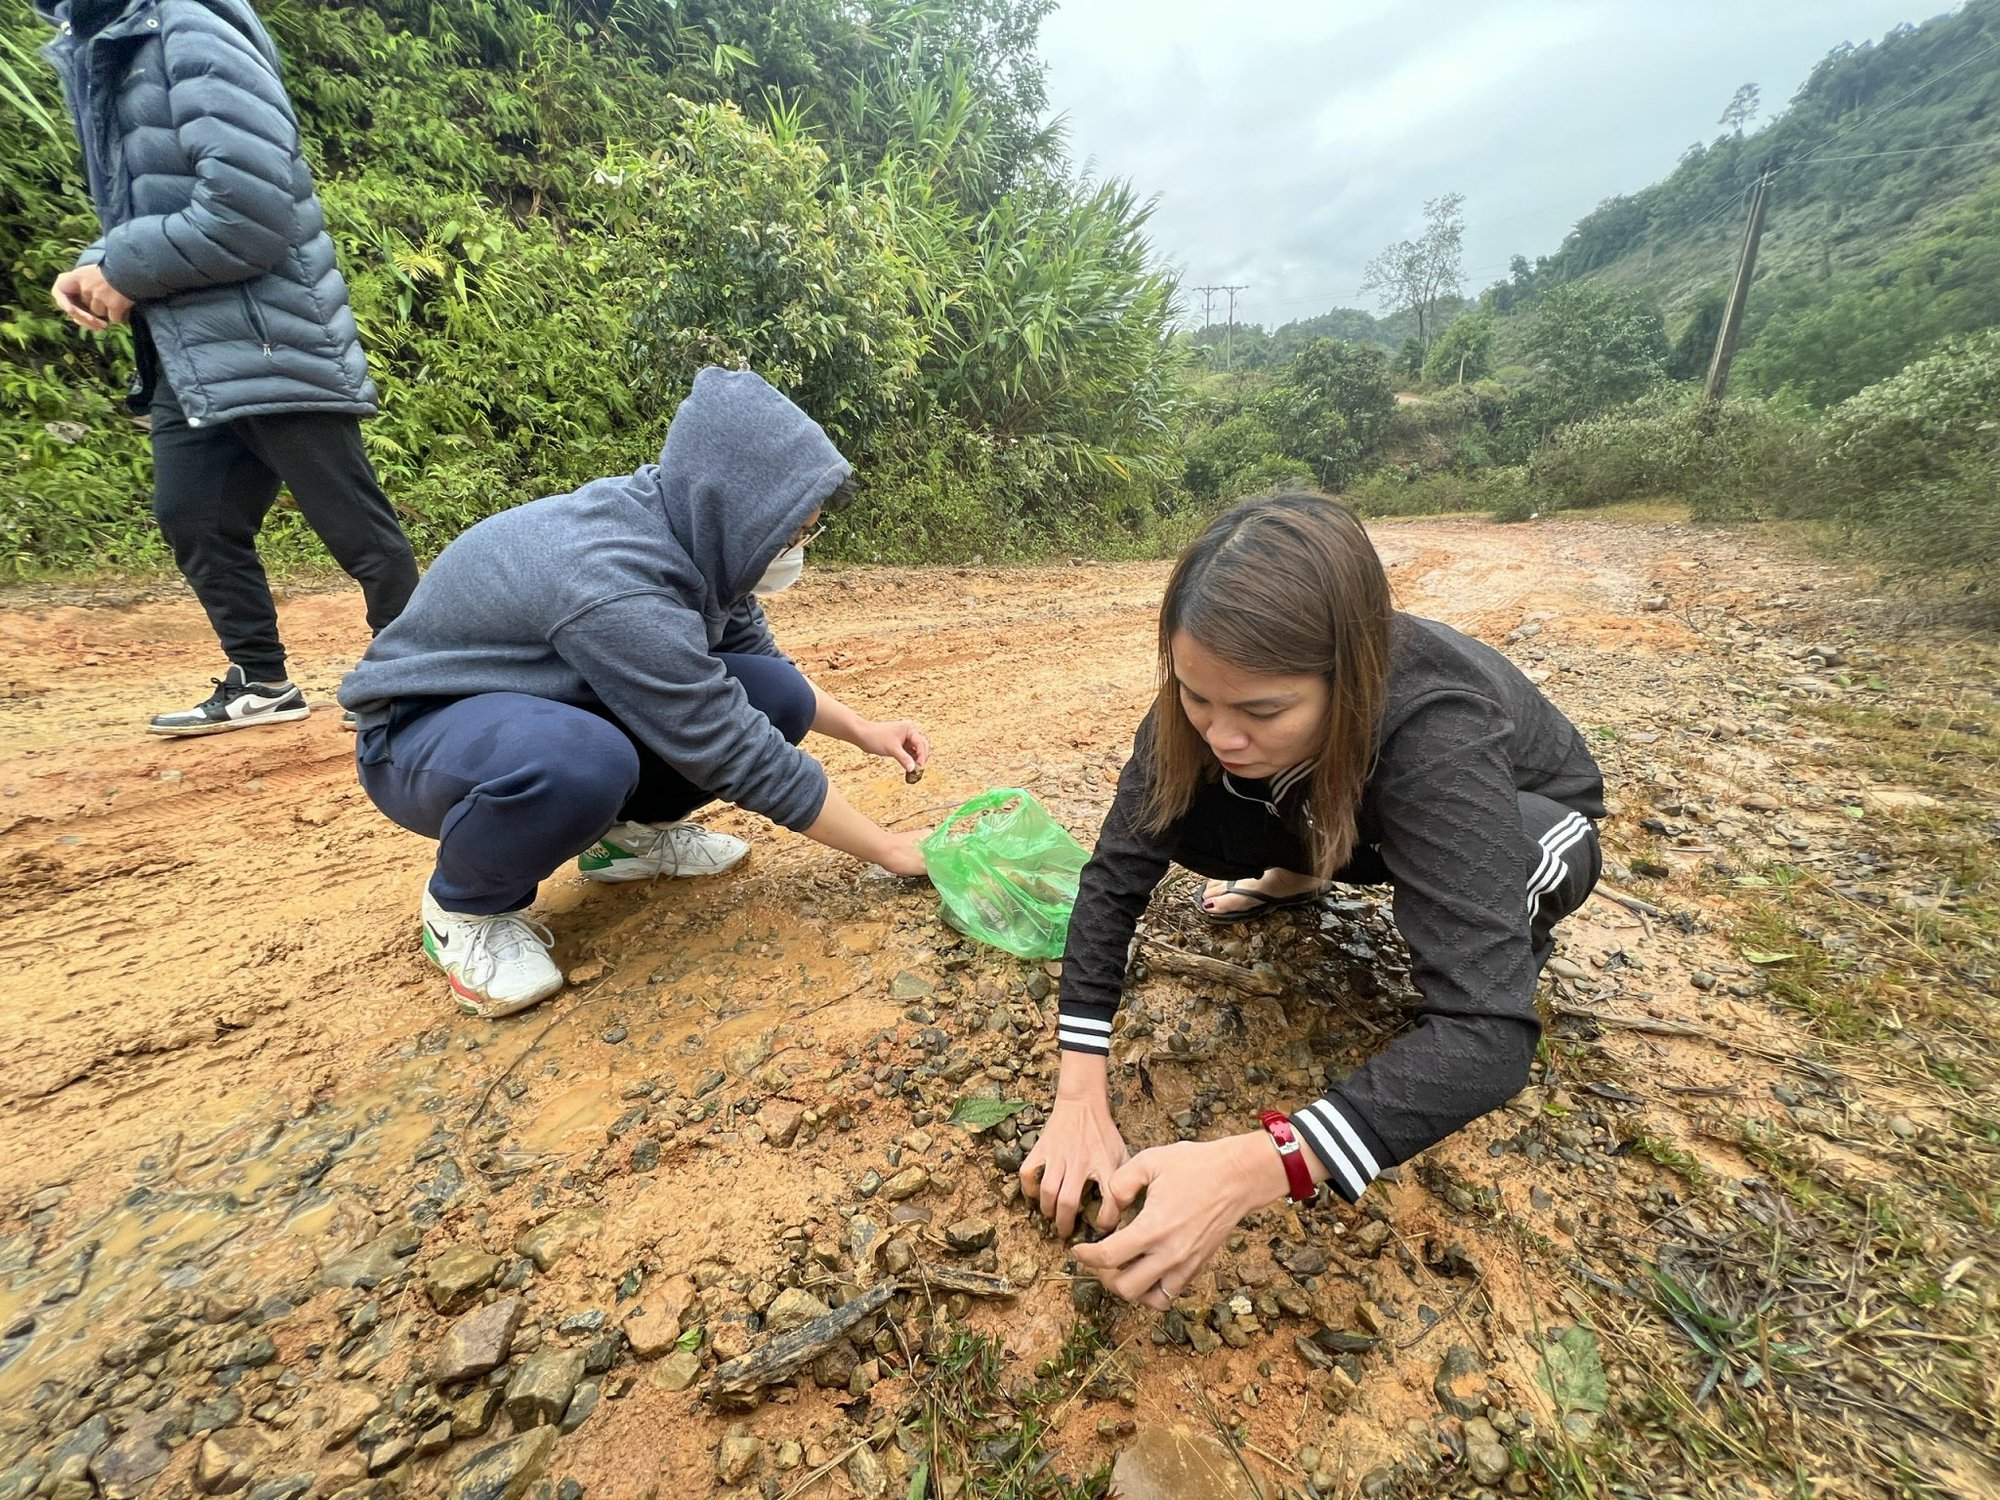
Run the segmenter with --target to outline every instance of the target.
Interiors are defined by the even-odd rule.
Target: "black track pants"
[[[364,451],[358,418],[349,414],[303,412],[244,417],[200,427],[191,426],[163,381],[157,385],[151,411],[151,442],[155,468],[153,511],[181,572],[199,598],[229,660],[254,681],[282,681],[287,674],[274,601],[254,543],[282,483],[341,568],[362,585],[370,630],[379,631],[401,613],[419,579],[414,555]]]

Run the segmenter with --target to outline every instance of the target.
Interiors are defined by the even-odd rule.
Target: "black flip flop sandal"
[[[1324,897],[1330,887],[1324,886],[1285,897],[1272,897],[1258,891],[1238,888],[1243,882],[1233,880],[1225,882],[1223,889],[1215,894],[1217,899],[1227,894],[1254,901],[1256,905],[1238,911],[1226,912],[1212,912],[1203,905],[1205,892],[1197,890],[1192,903],[1204,919],[1217,924],[1233,924],[1286,908],[1312,905]]]

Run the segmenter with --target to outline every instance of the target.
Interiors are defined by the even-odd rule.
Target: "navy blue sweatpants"
[[[403,702],[388,724],[368,728],[358,736],[357,759],[361,783],[374,804],[393,821],[440,844],[429,892],[444,909],[481,916],[528,906],[540,882],[622,820],[652,823],[675,821],[715,798],[648,749],[606,711],[515,693],[491,693],[465,698]],[[781,657],[723,653],[717,659],[791,744],[803,739],[816,713],[812,687],[794,665]]]

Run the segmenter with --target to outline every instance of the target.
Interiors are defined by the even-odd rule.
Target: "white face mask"
[[[802,543],[779,553],[753,587],[752,593],[762,596],[774,595],[793,586],[801,576],[805,560],[806,546]]]

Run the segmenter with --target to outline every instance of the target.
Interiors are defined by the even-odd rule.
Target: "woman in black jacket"
[[[1394,611],[1379,557],[1353,514],[1325,497],[1297,494],[1244,503],[1219,518],[1179,561],[1164,598],[1159,633],[1162,689],[1138,736],[1082,881],[1065,952],[1059,1006],[1060,1076],[1052,1115],[1020,1172],[1027,1195],[1068,1235],[1088,1182],[1100,1184],[1106,1230],[1146,1191],[1144,1211],[1104,1241],[1078,1247],[1076,1257],[1120,1296],[1164,1308],[1244,1215],[1288,1195],[1303,1200],[1324,1183],[1354,1202],[1374,1177],[1504,1103],[1524,1086],[1540,1032],[1532,995],[1557,922],[1587,898],[1602,865],[1595,824],[1604,815],[1602,776],[1574,726],[1501,654],[1439,623]],[[1416,1024],[1316,1102],[1264,1113],[1262,1130],[1128,1153],[1109,1111],[1106,1060],[1131,937],[1152,893],[1174,860],[1211,879],[1200,900],[1210,918],[1225,922],[1316,899],[1329,882],[1388,883],[1422,1000]]]

